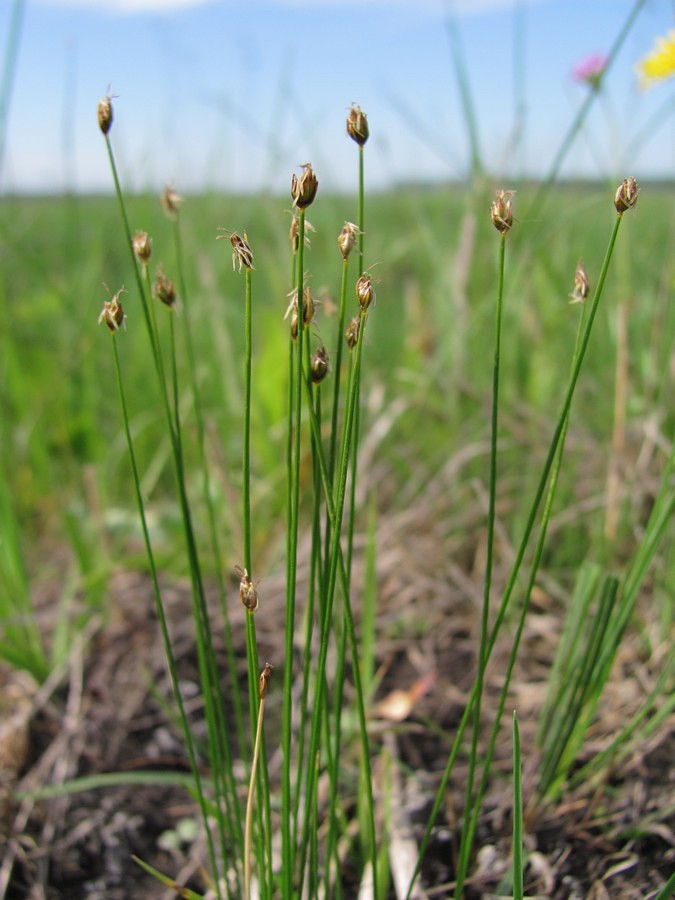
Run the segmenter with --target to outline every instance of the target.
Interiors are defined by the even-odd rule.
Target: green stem
[[[489,479],[489,502],[487,528],[486,562],[480,642],[473,714],[473,728],[465,804],[465,818],[473,808],[473,790],[477,758],[481,708],[485,671],[487,664],[487,645],[494,544],[497,472],[499,391],[501,342],[506,236],[508,232],[501,234],[498,270],[498,287],[495,317],[495,336],[492,394],[491,433]],[[462,836],[456,881],[455,896],[461,898],[469,860],[471,845],[469,830],[465,826]]]
[[[488,643],[486,662],[489,660],[510,602],[546,487],[558,448],[564,432],[576,386],[591,335],[593,325],[609,268],[622,218],[620,214],[615,221],[582,338],[578,355],[573,365],[561,410],[542,471],[521,540]],[[417,864],[408,889],[407,898],[409,899],[427,849],[432,830],[445,796],[447,786],[475,700],[476,688],[475,682],[456,733],[455,740],[439,785],[420,846]]]

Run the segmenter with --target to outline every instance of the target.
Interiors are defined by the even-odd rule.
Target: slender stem
[[[293,643],[295,622],[298,535],[299,525],[299,499],[302,405],[302,375],[304,332],[304,271],[305,209],[300,209],[299,214],[297,265],[297,316],[298,326],[295,346],[292,397],[292,408],[289,412],[289,427],[293,442],[289,480],[287,578],[286,591],[285,653],[283,695],[282,730],[283,761],[282,770],[282,865],[283,895],[288,900],[294,896],[293,887],[295,855],[292,839],[291,752],[292,742]]]
[[[250,776],[246,812],[244,860],[245,870],[244,874],[245,896],[246,900],[251,897],[250,885],[251,881],[251,843],[253,811],[253,803],[262,732],[264,709],[264,698],[260,698],[253,757]]]
[[[576,386],[589,342],[595,318],[609,268],[622,218],[619,214],[615,221],[582,338],[579,352],[573,366],[559,416],[530,510],[507,584],[490,635],[485,662],[489,660],[511,599],[551,471],[560,442],[564,433]],[[473,687],[456,733],[451,752],[441,779],[420,846],[417,863],[406,895],[409,900],[426,852],[434,824],[444,799],[448,781],[454,766],[468,721],[471,715],[476,694],[476,682]]]
[[[217,872],[216,856],[209,821],[209,811],[201,781],[201,777],[191,730],[184,705],[163,602],[159,585],[157,569],[151,543],[133,442],[129,425],[129,419],[116,338],[114,334],[112,338],[114,362],[122,415],[123,424],[132,473],[132,477],[143,537],[150,570],[157,616],[162,636],[172,688],[177,705],[182,729],[206,835],[209,860],[213,873]],[[222,897],[219,888],[217,888],[218,898]]]
[[[486,560],[480,642],[473,714],[473,727],[465,805],[465,818],[470,815],[473,805],[473,790],[477,758],[481,708],[485,671],[487,663],[487,645],[494,544],[498,445],[498,423],[501,341],[506,236],[508,232],[501,234],[498,270],[498,286],[495,319],[495,334],[492,397],[489,485],[489,506],[488,510]],[[465,826],[460,847],[460,856],[456,880],[455,897],[461,897],[470,855],[471,845],[468,830]]]

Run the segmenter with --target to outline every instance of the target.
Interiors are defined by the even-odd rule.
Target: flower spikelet
[[[112,125],[114,117],[112,103],[113,95],[108,94],[98,102],[97,116],[99,127],[104,136],[108,134]]]
[[[109,301],[104,301],[103,305],[103,309],[98,318],[99,325],[103,321],[112,335],[119,330],[121,326],[125,324],[126,317],[119,299],[122,293],[126,293],[123,286]]]
[[[634,208],[637,202],[639,191],[639,187],[635,178],[631,176],[623,180],[616,192],[614,201],[615,207],[619,215],[630,209]]]
[[[491,216],[493,224],[502,236],[506,235],[512,226],[513,222],[512,201],[515,192],[511,191],[497,190],[496,197],[491,206]]]
[[[584,303],[588,296],[590,290],[590,286],[588,278],[584,268],[582,260],[579,260],[576,269],[574,279],[574,288],[571,297],[570,303]]]
[[[175,219],[178,215],[182,199],[170,185],[167,185],[162,193],[160,200],[163,208],[170,217]]]
[[[338,238],[338,245],[344,259],[346,260],[350,254],[354,246],[357,236],[361,234],[358,226],[350,222],[345,222],[344,226]]]
[[[347,122],[347,134],[362,148],[367,141],[369,136],[369,129],[366,114],[362,112],[360,106],[352,105],[349,111]]]
[[[304,209],[311,205],[316,195],[318,187],[318,180],[315,175],[311,163],[306,163],[301,165],[302,174],[298,177],[294,172],[292,176],[291,194],[294,205],[300,209]]]
[[[233,250],[232,259],[233,271],[238,261],[240,273],[243,267],[247,269],[253,269],[253,255],[245,232],[243,238],[235,232],[229,231],[223,228],[218,228],[225,233],[217,235],[217,239],[229,238]]]
[[[148,263],[152,255],[152,242],[147,232],[143,231],[137,231],[134,236],[132,242],[133,251],[138,261],[144,265]]]

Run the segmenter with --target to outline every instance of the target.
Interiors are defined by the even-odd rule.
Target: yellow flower
[[[675,74],[675,30],[670,29],[666,37],[656,37],[656,48],[639,62],[636,67],[641,87],[645,88],[649,87],[655,82],[669,77]]]

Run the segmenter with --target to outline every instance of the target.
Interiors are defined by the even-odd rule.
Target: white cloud
[[[207,5],[214,2],[214,0],[39,0],[40,4],[44,6],[59,7],[73,9],[80,9],[88,11],[97,10],[111,14],[131,14],[152,12],[157,13],[170,13],[182,9],[194,8]]]
[[[304,8],[315,9],[320,6],[325,8],[338,7],[343,8],[348,5],[387,8],[397,7],[401,9],[412,8],[428,12],[449,13],[458,16],[466,16],[509,9],[521,5],[533,5],[547,0],[415,0],[414,4],[411,0],[265,0],[259,4],[258,0],[248,0],[248,8],[263,4],[285,8]],[[98,10],[111,14],[166,13],[213,4],[217,0],[37,0],[44,6]]]

